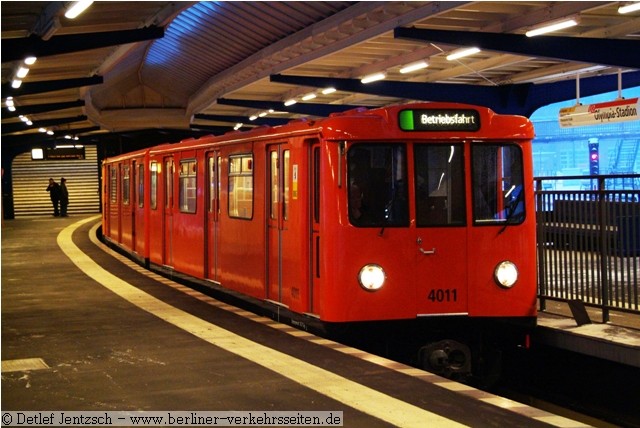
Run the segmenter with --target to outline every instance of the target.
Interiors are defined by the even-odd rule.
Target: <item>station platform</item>
[[[609,323],[590,323],[579,325],[570,316],[560,315],[556,312],[539,312],[538,317],[538,324],[532,340],[533,342],[567,350],[618,363],[640,368],[640,329]],[[627,318],[633,318],[630,314]]]
[[[60,218],[31,218],[5,221],[2,226],[2,411],[314,411],[341,412],[344,427],[488,426],[579,427],[586,424],[522,404],[327,340],[228,305],[150,272],[101,245],[94,239],[99,216]]]

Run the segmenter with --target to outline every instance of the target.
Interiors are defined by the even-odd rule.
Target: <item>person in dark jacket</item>
[[[66,185],[66,180],[63,176],[61,179],[60,189],[61,193],[60,198],[60,214],[63,218],[64,217],[68,216],[67,212],[67,208],[69,203],[69,194]]]
[[[54,211],[53,215],[57,217],[60,215],[59,208],[59,204],[61,196],[61,189],[59,184],[55,182],[53,178],[49,178],[49,184],[46,190],[50,193],[50,197],[53,205]]]

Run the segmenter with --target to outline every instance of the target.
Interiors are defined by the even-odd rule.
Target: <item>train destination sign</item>
[[[559,112],[559,120],[561,128],[603,124],[636,120],[640,119],[639,112],[640,107],[638,102],[639,98],[634,98],[630,99],[621,99],[608,102],[562,108]]]
[[[480,118],[479,114],[476,110],[460,109],[414,109],[410,110],[402,110],[399,114],[399,126],[401,130],[408,131],[478,131],[480,128]]]

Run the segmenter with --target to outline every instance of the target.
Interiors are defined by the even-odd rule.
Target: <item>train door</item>
[[[267,178],[269,197],[267,217],[267,277],[268,281],[267,292],[267,299],[279,303],[283,303],[283,281],[284,257],[283,250],[288,228],[289,204],[289,178],[290,148],[288,144],[276,144],[268,146],[267,153]]]
[[[174,187],[174,161],[172,157],[167,157],[163,159],[164,173],[164,183],[163,187],[164,191],[163,197],[164,201],[163,213],[163,235],[164,241],[162,246],[163,248],[163,264],[167,266],[173,266],[173,225]]]
[[[134,228],[133,232],[134,238],[134,247],[137,252],[141,253],[145,253],[147,249],[145,243],[146,235],[144,231],[145,218],[144,211],[145,188],[144,184],[145,176],[145,170],[144,159],[142,159],[135,164],[135,176],[134,191],[135,195],[134,202],[135,203],[134,210]]]
[[[124,187],[123,185],[125,169],[126,169],[124,163],[118,163],[118,182],[119,188],[117,205],[118,209],[118,216],[119,220],[118,225],[117,240],[118,244],[123,242],[123,224],[125,221],[126,209],[124,205]]]
[[[414,149],[414,172],[416,216],[416,252],[416,289],[417,315],[445,313],[450,314],[464,314],[468,312],[467,301],[467,250],[466,207],[464,161],[464,148],[462,144],[415,144]]]
[[[103,177],[105,191],[103,197],[104,211],[105,225],[103,233],[112,239],[114,239],[114,229],[117,224],[117,214],[116,210],[117,196],[117,170],[115,164],[109,164],[104,168]]]
[[[129,186],[131,190],[130,191],[130,199],[131,221],[131,248],[133,252],[137,252],[136,231],[137,203],[138,199],[137,184],[138,179],[137,178],[137,162],[132,159],[130,169],[131,167],[130,173],[133,178]]]
[[[319,308],[317,306],[320,300],[318,296],[320,289],[320,223],[320,203],[321,179],[320,170],[321,149],[319,143],[316,143],[311,146],[311,158],[309,163],[310,167],[310,189],[309,193],[310,197],[311,213],[311,238],[310,261],[309,266],[311,267],[310,278],[309,303],[309,313],[318,313]]]
[[[206,177],[207,201],[207,210],[205,238],[206,239],[205,270],[205,276],[210,279],[217,280],[218,255],[219,237],[219,227],[220,205],[219,197],[221,158],[218,151],[207,153],[207,159],[206,164],[207,172]]]

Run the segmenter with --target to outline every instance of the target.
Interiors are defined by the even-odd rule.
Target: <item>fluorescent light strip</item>
[[[316,98],[316,94],[314,93],[310,93],[302,97],[302,100],[305,101],[311,100]]]
[[[480,49],[476,47],[472,47],[470,48],[464,48],[456,50],[446,57],[447,60],[451,61],[475,54],[476,53],[480,52]]]
[[[284,102],[285,107],[286,106],[290,106],[295,104],[298,102],[294,99],[290,99]]]
[[[627,4],[618,8],[618,13],[623,14],[634,12],[640,10],[640,2],[637,2],[633,3]]]
[[[578,25],[578,22],[574,19],[570,19],[564,21],[558,22],[528,31],[524,34],[528,37],[532,37],[543,34],[556,31],[563,29],[572,27]]]
[[[381,72],[377,73],[366,76],[361,79],[361,83],[365,84],[385,79],[386,78],[386,74]]]
[[[23,67],[19,67],[18,72],[17,70],[16,76],[17,78],[22,79],[27,76],[27,75],[29,72],[29,68]]]
[[[400,69],[399,72],[402,74],[410,73],[428,67],[428,63],[427,62],[423,60],[424,61],[419,61],[408,65]]]
[[[81,0],[75,2],[67,11],[64,16],[69,19],[74,19],[86,10],[93,2],[93,0]]]

